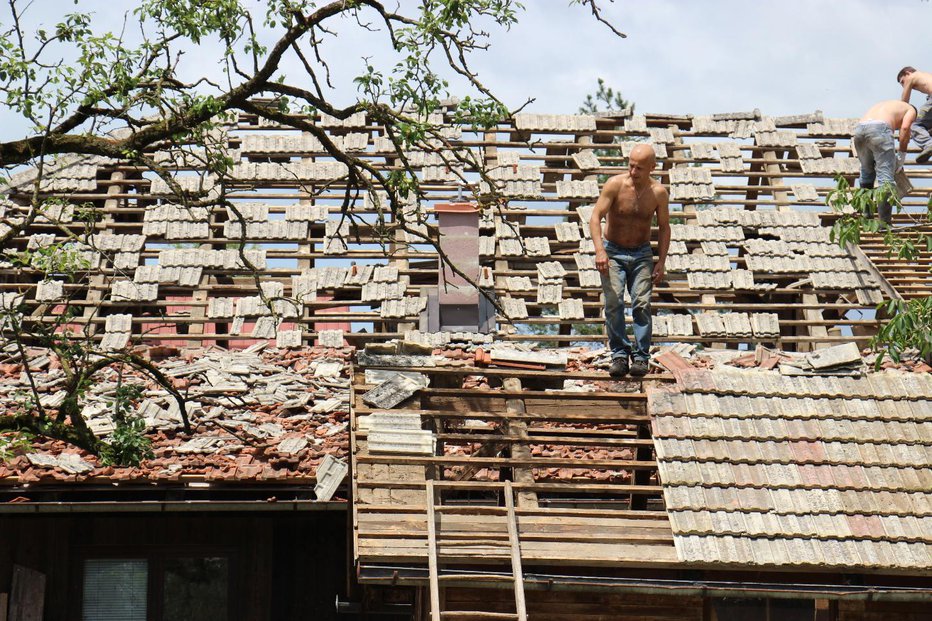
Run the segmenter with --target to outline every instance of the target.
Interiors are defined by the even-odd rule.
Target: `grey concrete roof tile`
[[[920,484],[915,490],[932,490],[932,469],[926,468],[918,468],[914,470],[915,475],[919,478]]]
[[[908,494],[907,497],[914,511],[917,515],[932,516],[932,494],[925,492],[914,492]],[[929,532],[932,532],[931,528]]]
[[[684,562],[689,563],[694,563],[706,561],[714,561],[714,559],[709,558],[711,555],[704,545],[706,537],[701,536],[689,535],[685,536],[681,535],[674,535],[674,543],[679,559]]]
[[[739,491],[733,490],[736,502],[740,503],[739,508],[746,511],[760,511],[769,510],[773,507],[777,506],[777,502],[773,496],[771,490],[764,488],[746,488]]]
[[[703,470],[703,476],[704,482],[726,486],[733,485],[739,482],[737,478],[736,473],[732,464],[727,462],[718,462],[720,463],[709,462],[709,465],[714,464],[712,468]]]
[[[914,446],[909,448],[917,450],[923,449],[925,460],[914,460],[905,465],[910,467],[901,468],[900,473],[903,482],[906,487],[911,490],[919,490],[923,489],[923,480],[920,476],[920,473],[926,471],[930,468],[929,459],[929,447],[920,447]]]

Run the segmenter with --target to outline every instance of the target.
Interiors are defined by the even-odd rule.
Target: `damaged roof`
[[[61,442],[36,439],[32,448],[0,463],[0,487],[23,489],[47,484],[120,482],[158,485],[197,481],[230,483],[257,482],[286,482],[293,485],[314,484],[317,467],[326,454],[345,459],[348,451],[349,388],[349,365],[352,349],[305,348],[288,350],[266,349],[259,345],[240,352],[217,349],[193,350],[157,363],[158,368],[174,382],[174,387],[186,396],[186,409],[194,433],[184,435],[179,408],[168,392],[140,376],[127,372],[121,382],[143,387],[143,398],[135,405],[137,414],[145,420],[154,456],[135,467],[105,466],[99,458]],[[98,437],[107,438],[113,429],[111,414],[118,373],[114,366],[104,371],[104,379],[89,389],[83,414]],[[46,357],[33,359],[42,368],[34,370],[48,408],[55,409],[65,375]],[[0,404],[6,409],[15,408],[27,381],[18,365],[3,365],[4,378],[0,383]]]

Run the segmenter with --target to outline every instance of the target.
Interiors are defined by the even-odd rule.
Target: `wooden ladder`
[[[427,480],[426,492],[427,496],[428,562],[430,585],[430,599],[431,621],[441,621],[445,619],[474,620],[498,619],[516,621],[527,621],[527,617],[520,547],[514,504],[514,495],[510,481],[505,481],[504,488],[507,515],[506,515],[512,572],[511,576],[475,573],[439,575],[439,568],[435,496],[435,481]],[[500,581],[513,582],[514,588],[516,613],[511,613],[480,611],[441,611],[441,590],[440,583],[444,581],[455,581],[464,579],[486,583]],[[449,512],[454,507],[444,506],[441,511]]]

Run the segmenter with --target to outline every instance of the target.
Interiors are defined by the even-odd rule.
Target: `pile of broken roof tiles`
[[[918,569],[932,565],[932,373],[889,370],[856,373],[846,370],[802,376],[798,359],[788,375],[764,368],[738,369],[721,365],[714,369],[677,368],[678,387],[648,392],[659,472],[679,558],[687,562],[741,565],[819,567],[837,566],[891,569]]]
[[[184,434],[178,403],[163,389],[143,377],[126,372],[121,382],[141,385],[144,397],[136,404],[136,414],[145,420],[155,457],[143,461],[139,467],[104,467],[97,458],[58,441],[35,440],[32,451],[0,464],[0,486],[36,482],[85,481],[103,478],[127,481],[165,482],[202,480],[219,482],[300,480],[313,481],[318,463],[327,454],[345,458],[348,449],[349,389],[349,349],[306,348],[295,350],[264,349],[264,344],[238,352],[218,349],[190,350],[183,356],[160,361],[157,366],[186,398],[186,408],[193,434]],[[111,413],[118,372],[111,366],[84,397],[84,416],[92,430],[105,440],[113,429]],[[43,396],[42,403],[53,411],[64,397],[62,371],[48,357],[39,357],[31,365]],[[4,365],[0,393],[0,404],[7,411],[15,409],[28,380],[17,365]]]

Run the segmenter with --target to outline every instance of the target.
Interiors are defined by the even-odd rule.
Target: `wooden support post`
[[[748,180],[747,185],[749,186],[745,196],[745,201],[756,201],[760,192],[756,189],[750,187],[759,185],[764,182],[761,176],[756,176],[752,173],[763,171],[763,165],[759,162],[752,162],[749,167],[748,172]],[[759,159],[763,155],[756,146],[752,151],[751,159]],[[756,209],[756,205],[748,205],[747,209],[752,211]]]
[[[426,480],[426,504],[428,535],[428,559],[431,621],[441,621],[440,604],[439,576],[435,507],[435,492],[432,480]]]
[[[838,603],[836,600],[816,599],[815,602],[815,610],[814,621],[836,621],[838,614]]]
[[[514,504],[514,497],[511,482],[505,481],[505,493],[506,507],[508,512],[507,522],[511,552],[512,570],[514,581],[514,589],[517,615],[518,621],[527,621],[527,614],[524,589],[523,574],[518,527]]]
[[[823,317],[822,310],[815,308],[819,302],[817,294],[811,293],[804,293],[802,296],[804,306],[803,315],[807,322],[819,322],[823,321]],[[817,338],[828,338],[828,333],[827,326],[810,324],[801,328],[800,331],[807,331],[809,336]],[[799,346],[800,351],[811,351],[817,349],[823,348],[830,345],[830,343],[810,342],[812,343],[800,343]]]
[[[526,441],[529,439],[526,420],[506,420],[506,435]],[[528,444],[524,442],[512,444],[511,453],[512,457],[518,459],[531,459],[531,452]],[[533,492],[519,492],[518,497],[518,507],[538,507],[537,493]],[[534,478],[530,468],[515,468],[513,475],[515,481],[524,484],[534,484]],[[524,399],[506,399],[506,412],[524,414],[526,411]],[[516,378],[504,378],[503,387],[505,391],[514,392],[521,392],[521,381]]]
[[[779,152],[772,150],[763,152],[763,159],[765,160],[764,171],[769,174],[761,180],[772,187],[771,193],[777,205],[777,210],[784,210],[789,209],[790,202],[788,192],[785,188],[781,174],[781,170],[779,161],[785,153],[784,151]]]
[[[102,270],[97,270],[93,275],[89,277],[86,298],[88,304],[84,309],[82,324],[87,324],[85,329],[88,336],[94,335],[98,330],[90,321],[99,315],[106,285],[108,281]],[[107,198],[104,204],[105,214],[101,221],[104,228],[114,222],[113,214],[119,206],[121,198]],[[120,193],[122,188],[120,184],[114,183],[107,188],[107,195],[112,196]],[[111,182],[125,180],[125,173],[116,171],[111,174]]]

